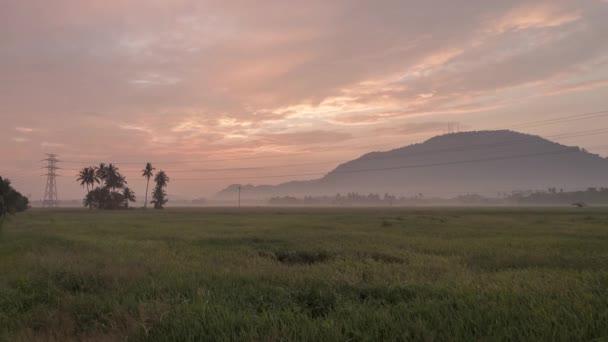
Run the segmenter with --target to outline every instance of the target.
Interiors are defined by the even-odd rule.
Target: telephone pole
[[[47,173],[42,176],[47,175],[44,198],[42,203],[42,207],[55,208],[59,205],[58,201],[58,197],[56,179],[57,175],[56,174],[58,160],[56,154],[47,154],[47,158],[43,160],[48,162],[47,166],[42,168],[47,169]]]

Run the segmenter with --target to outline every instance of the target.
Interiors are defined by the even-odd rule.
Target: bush
[[[13,188],[10,183],[9,179],[4,179],[0,176],[0,217],[4,216],[8,213],[13,214],[19,212],[25,211],[30,207],[28,198],[24,196]]]

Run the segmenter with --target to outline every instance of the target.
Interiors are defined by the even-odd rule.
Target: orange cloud
[[[491,24],[490,31],[496,33],[503,33],[509,31],[518,31],[537,28],[549,28],[559,26],[577,21],[581,18],[581,14],[579,10],[566,11],[550,3],[545,3],[537,4],[533,3],[517,7],[510,11],[495,23]]]
[[[591,81],[572,84],[562,85],[555,86],[548,89],[542,94],[545,96],[552,96],[570,93],[577,92],[583,92],[592,90],[602,88],[608,87],[608,80],[594,80],[596,81]]]

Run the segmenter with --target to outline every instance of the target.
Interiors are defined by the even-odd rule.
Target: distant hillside
[[[567,189],[583,189],[588,187],[608,185],[608,159],[587,152],[577,147],[565,146],[540,137],[506,130],[453,133],[434,137],[424,142],[384,152],[372,152],[340,165],[319,180],[289,182],[274,186],[262,185],[257,186],[247,185],[242,188],[242,198],[265,199],[274,196],[332,195],[338,193],[357,192],[361,193],[424,194],[436,196],[452,196],[459,193],[479,193],[494,195],[499,191],[542,189],[552,187]],[[234,198],[238,185],[232,185],[217,194],[216,199]]]

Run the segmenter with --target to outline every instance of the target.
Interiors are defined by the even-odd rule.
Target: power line
[[[401,155],[398,157],[410,157],[416,155],[428,155],[436,153],[462,151],[482,149],[505,146],[529,140],[527,137],[520,139],[510,140],[488,144],[477,144],[465,146],[460,146],[443,149],[420,151]],[[169,172],[206,172],[256,170],[294,166],[315,165],[335,163],[340,161],[334,161],[332,162],[326,162],[304,163],[283,165],[264,167],[220,168],[210,169],[178,170],[168,171]],[[288,174],[261,176],[228,177],[214,178],[193,178],[175,179],[178,180],[225,180],[275,178],[323,175],[327,173],[300,173],[298,174]],[[546,137],[549,138],[567,138],[585,136],[608,133],[608,128],[558,134]],[[605,113],[603,112],[596,112],[552,119],[551,123],[557,120],[586,118],[596,115]],[[384,168],[379,169],[339,171],[335,171],[332,173],[350,173],[357,172],[380,171]],[[388,156],[372,156],[364,157],[365,160],[395,158],[395,156],[390,155]],[[258,156],[254,157],[236,159],[234,160],[265,158],[270,156]],[[424,167],[435,166],[435,164],[422,164],[417,167]],[[398,166],[397,169],[402,168],[410,168],[416,166]],[[472,162],[478,162],[484,160],[475,160],[471,161],[464,161],[465,163]],[[141,172],[136,170],[128,170],[125,172]],[[548,120],[532,122],[534,123],[547,122]],[[63,169],[55,166],[54,170]],[[77,169],[64,169],[69,170],[78,171]],[[450,165],[448,164],[438,164],[441,165]],[[60,175],[54,175],[53,177]]]
[[[150,163],[157,164],[182,164],[201,163],[213,161],[236,161],[240,160],[261,159],[265,159],[281,157],[285,157],[287,155],[281,155],[279,156],[256,156],[233,158],[215,159],[201,160],[179,161],[156,161]],[[148,162],[141,163],[143,162],[116,162],[112,164],[119,165],[140,165]],[[62,162],[76,164],[88,164],[89,162],[80,161],[76,161],[62,160]],[[307,154],[305,153],[290,153],[289,156],[301,154]]]
[[[338,161],[329,161],[325,162],[314,162],[308,163],[286,164],[272,166],[260,167],[250,167],[228,168],[218,168],[202,169],[180,170],[167,170],[166,172],[176,173],[189,172],[202,172],[235,171],[244,171],[263,170],[273,168],[281,168],[298,166],[317,165],[334,164]],[[63,170],[76,171],[80,171],[80,169],[66,168],[62,168]],[[124,170],[120,172],[135,172],[140,173],[140,170]]]
[[[342,174],[392,170],[441,166],[456,165],[482,162],[517,159],[543,156],[548,155],[554,155],[578,152],[580,151],[577,149],[564,151],[564,150],[523,155],[500,157],[486,158],[452,162],[443,162],[426,164],[408,165],[379,168],[374,168],[355,170],[334,171],[330,174]],[[258,176],[233,177],[217,178],[200,178],[178,179],[173,179],[171,180],[184,181],[200,181],[223,180],[254,179],[271,178],[296,177],[326,175],[327,173],[305,173],[301,174],[290,174],[280,175]],[[608,148],[608,145],[599,145],[591,148]]]
[[[477,144],[453,147],[452,148],[424,150],[423,151],[408,153],[399,157],[408,157],[418,155],[431,155],[435,153],[452,152],[458,152],[496,147],[507,146],[529,141],[527,137],[525,138],[504,141],[487,144]],[[600,129],[602,130],[581,131],[573,133],[564,133],[545,137],[548,138],[554,138],[558,137],[563,138],[568,138],[586,136],[608,133],[608,129]],[[370,156],[361,159],[367,160],[395,158],[393,156]],[[534,142],[545,142],[544,140]]]
[[[507,140],[491,143],[466,145],[440,149],[434,149],[418,151],[400,155],[399,157],[408,157],[420,155],[424,156],[447,152],[458,152],[478,150],[505,146],[517,144],[530,141],[528,137],[523,138]],[[245,171],[271,169],[299,166],[318,165],[344,163],[344,160],[333,160],[335,161],[305,163],[276,165],[278,166],[255,167],[231,168],[194,169],[190,170],[169,170],[166,172],[177,173],[202,172],[233,171]],[[608,133],[608,129],[595,129],[593,130],[581,131],[569,133],[563,133],[547,136],[545,138],[569,138],[587,136]],[[397,156],[392,155],[383,155],[379,156],[366,156],[349,162],[360,160],[373,160],[392,159]],[[138,170],[124,170],[123,173],[138,172],[142,172]],[[79,171],[78,169],[66,169],[64,170]],[[545,142],[543,139],[535,142]]]
[[[534,127],[543,125],[567,122],[578,120],[588,119],[592,118],[608,116],[608,110],[602,110],[604,111],[599,111],[569,116],[565,116],[557,118],[541,120],[526,123],[512,126],[512,128],[518,128],[521,126],[525,126],[526,128],[530,127]]]
[[[549,124],[561,123],[600,117],[608,116],[608,110],[565,116],[553,119],[539,120],[520,124],[510,127],[518,129],[536,127]],[[268,156],[255,156],[232,158],[213,159],[201,160],[169,161],[156,161],[151,163],[156,164],[188,164],[201,163],[225,161],[238,161],[245,160],[266,159],[279,158],[292,157],[299,154],[306,154],[304,153],[289,153],[288,155]],[[147,162],[115,162],[114,165],[142,165]],[[61,162],[73,164],[89,164],[90,162],[85,161],[61,160]],[[547,136],[549,139],[551,136]]]

